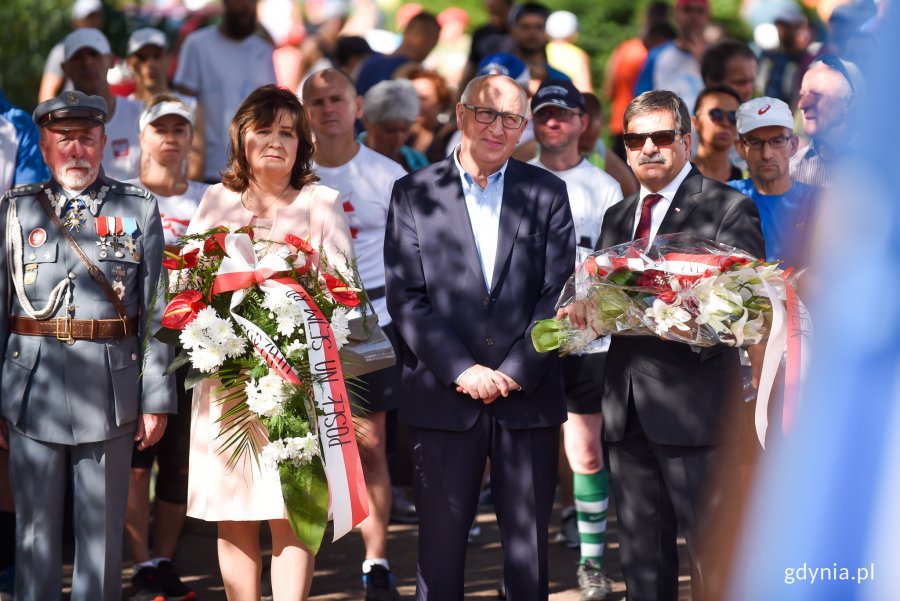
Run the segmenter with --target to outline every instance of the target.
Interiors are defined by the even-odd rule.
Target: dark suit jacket
[[[575,252],[573,223],[564,182],[543,169],[510,159],[505,175],[497,253],[491,290],[486,289],[459,175],[452,156],[395,182],[385,236],[386,291],[388,308],[402,340],[399,356],[402,366],[403,393],[400,402],[400,420],[417,427],[459,431],[470,429],[482,411],[491,412],[504,426],[513,429],[544,427],[561,424],[566,415],[559,358],[552,354],[536,353],[530,339],[530,329],[535,320],[551,317],[562,287],[574,268]],[[487,406],[455,390],[454,379],[476,362],[501,371],[516,380],[524,388]]]
[[[614,335],[608,354],[602,404],[607,441],[619,441],[624,435],[630,387],[637,412],[647,437],[657,443],[689,446],[713,444],[737,436],[724,427],[729,415],[728,409],[735,409],[743,396],[738,350],[723,345],[703,349],[698,354],[688,345],[647,336],[633,337]],[[757,207],[750,198],[717,181],[706,178],[694,167],[681,185],[660,226],[658,234],[685,232],[739,248],[757,257],[765,258],[763,237]],[[638,195],[632,195],[608,209],[605,214],[597,250],[632,240]]]

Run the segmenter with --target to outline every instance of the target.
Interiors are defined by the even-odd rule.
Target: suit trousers
[[[513,430],[507,429],[485,410],[471,429],[462,432],[409,427],[414,472],[414,487],[419,521],[417,580],[417,601],[461,601],[464,596],[464,572],[468,532],[476,515],[479,496],[486,460],[490,459],[491,490],[504,550],[504,576],[508,601],[547,600],[549,583],[547,560],[548,531],[557,478],[559,427]]]
[[[691,562],[692,601],[716,601],[708,595],[719,581],[718,574],[712,574],[712,564],[703,560],[703,528],[724,505],[733,502],[732,497],[738,486],[738,466],[725,470],[720,462],[736,457],[736,443],[704,446],[678,446],[655,443],[646,437],[632,399],[630,397],[624,437],[618,442],[609,442],[611,481],[620,533],[620,554],[629,601],[676,601],[678,597],[678,573],[677,534],[680,529],[685,538]]]
[[[10,426],[10,471],[17,516],[16,585],[16,601],[46,601],[60,598],[62,589],[62,536],[65,493],[68,471],[73,473],[75,555],[71,601],[120,601],[124,522],[133,444],[132,435],[123,435],[110,440],[74,445],[63,445],[33,440]]]

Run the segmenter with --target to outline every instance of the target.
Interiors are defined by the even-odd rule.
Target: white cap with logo
[[[181,117],[192,126],[195,124],[195,117],[193,112],[189,106],[180,100],[165,100],[152,105],[144,110],[139,118],[139,129],[141,132],[150,124],[164,116],[169,115],[175,115]]]
[[[771,126],[780,126],[793,130],[794,124],[793,116],[790,109],[786,103],[779,99],[768,97],[760,97],[748,101],[740,105],[737,111],[737,132],[742,135],[759,128]]]

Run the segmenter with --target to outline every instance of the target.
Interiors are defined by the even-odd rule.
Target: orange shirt
[[[609,125],[609,131],[614,135],[619,135],[623,133],[623,117],[627,106],[634,97],[633,92],[634,88],[647,56],[647,49],[639,38],[631,38],[618,45],[610,57],[609,66],[609,91],[611,102]]]

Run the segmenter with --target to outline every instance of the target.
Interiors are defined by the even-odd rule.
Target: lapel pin
[[[678,207],[675,207],[674,210],[675,213],[678,213],[682,210]]]

